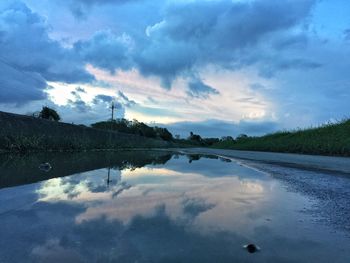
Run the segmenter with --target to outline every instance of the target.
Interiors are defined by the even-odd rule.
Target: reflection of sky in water
[[[148,165],[141,168],[120,170],[110,169],[109,181],[107,185],[108,169],[101,169],[61,178],[56,178],[39,183],[0,190],[0,223],[1,227],[0,262],[37,262],[243,262],[328,262],[336,254],[345,256],[339,257],[339,262],[344,262],[349,252],[344,249],[348,239],[332,232],[332,229],[313,223],[313,216],[303,211],[310,208],[313,201],[302,195],[286,191],[282,184],[267,175],[232,162],[225,162],[217,159],[203,158],[189,162],[190,159],[184,156],[172,159],[164,165]],[[262,247],[261,253],[251,255],[242,249],[242,245],[248,242],[255,242]]]

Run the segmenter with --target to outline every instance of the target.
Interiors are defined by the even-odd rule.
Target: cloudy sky
[[[253,136],[279,130],[313,126],[350,117],[350,1],[344,0],[107,0],[0,0],[0,110],[25,114],[39,110],[44,104],[53,107],[61,114],[63,121],[88,124],[108,119],[110,103],[115,100],[118,116],[168,127],[175,134],[187,135],[191,131],[207,136],[236,135],[243,132]]]

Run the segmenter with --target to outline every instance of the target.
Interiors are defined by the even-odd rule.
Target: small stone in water
[[[260,250],[260,248],[254,244],[247,244],[249,245],[245,245],[244,248],[247,249],[248,252],[250,253],[254,253]]]

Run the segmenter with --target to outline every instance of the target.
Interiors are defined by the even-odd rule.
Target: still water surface
[[[350,241],[348,233],[337,231],[330,225],[320,223],[319,215],[312,212],[315,200],[304,194],[289,190],[283,182],[266,173],[243,165],[233,160],[201,155],[183,155],[165,152],[126,151],[121,153],[88,153],[17,156],[0,156],[0,262],[143,262],[337,262],[350,262]],[[262,249],[258,252],[250,255],[242,246],[253,242]],[[39,164],[48,161],[53,168],[47,172],[38,169]]]

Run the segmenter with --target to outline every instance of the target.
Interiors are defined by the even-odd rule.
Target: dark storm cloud
[[[304,48],[307,46],[308,42],[308,38],[306,34],[302,34],[298,33],[300,34],[293,34],[285,36],[282,36],[276,40],[275,40],[273,45],[275,49],[280,50],[282,50],[286,48],[293,48],[297,49],[300,48]]]
[[[259,83],[254,83],[250,85],[250,88],[253,90],[264,90],[269,89],[263,85]]]
[[[113,72],[117,68],[125,70],[130,69],[132,65],[130,56],[128,50],[129,42],[128,37],[124,36],[118,37],[114,35],[109,31],[102,31],[94,34],[94,36],[88,41],[78,41],[74,46],[75,51],[82,57],[85,61],[90,63],[97,67]]]
[[[74,96],[74,100],[70,99],[67,101],[67,106],[70,107],[75,108],[78,112],[83,113],[85,113],[92,109],[91,108],[85,101],[83,101],[80,95],[81,92],[78,91],[79,86],[76,90],[75,90],[70,93]]]
[[[345,30],[344,31],[344,38],[346,41],[350,41],[350,28]]]
[[[149,42],[147,47],[134,56],[135,63],[143,75],[147,76],[152,75],[158,76],[161,78],[163,87],[170,89],[173,81],[177,76],[185,73],[191,70],[196,60],[196,51],[197,47],[193,46],[189,43],[170,41],[172,40],[162,39],[158,40],[148,39]]]
[[[273,58],[267,58],[263,61],[263,65],[260,66],[260,71],[259,71],[262,76],[266,78],[270,78],[274,76],[278,72],[296,69],[303,70],[312,70],[320,68],[324,65],[323,64],[318,62],[312,61],[305,59],[301,58],[291,59],[286,59],[275,57]]]
[[[89,11],[94,5],[116,4],[124,4],[130,2],[135,2],[140,0],[70,0],[69,2],[70,8],[74,16],[78,19],[82,19],[86,18]]]
[[[323,65],[320,63],[314,62],[303,59],[293,59],[291,60],[283,61],[276,63],[276,67],[282,69],[289,69],[293,68],[306,69],[315,69],[320,67]]]
[[[115,108],[117,116],[115,117],[120,118],[124,118],[125,110],[127,108],[136,105],[136,102],[128,98],[125,94],[120,91],[119,90],[117,96],[113,96],[102,94],[100,94],[94,97],[92,101],[93,106],[90,108],[94,109],[97,107],[102,107],[102,111],[108,109],[108,113],[110,111],[111,105],[113,101]]]
[[[125,107],[130,107],[136,104],[136,102],[128,98],[123,92],[119,91],[118,92],[118,97],[115,97],[107,95],[102,94],[95,96],[94,100],[93,98],[93,103],[96,104],[99,102],[109,103],[109,104],[113,102],[115,103],[115,107],[118,109]]]
[[[78,100],[68,100],[67,104],[72,107],[76,109],[78,112],[83,113],[87,112],[91,109],[90,108],[87,104],[87,103],[80,99]]]
[[[240,48],[257,43],[260,39],[268,34],[287,29],[301,22],[309,13],[314,1],[310,0],[289,0],[276,2],[271,0],[259,1],[236,2],[225,0],[227,1],[194,1],[189,3],[175,4],[171,6],[168,10],[162,26],[157,31],[177,41],[185,41],[189,40],[196,43],[202,42],[205,47],[213,47],[232,51],[232,49]]]
[[[262,74],[272,76],[276,71],[293,69],[313,69],[319,67],[319,63],[291,56],[283,60],[283,49],[305,41],[302,37],[293,37],[286,33],[296,26],[304,23],[312,8],[315,0],[289,0],[278,2],[272,0],[243,2],[221,1],[184,1],[159,4],[158,10],[164,10],[158,22],[141,29],[146,33],[142,35],[135,31],[117,34],[108,30],[96,32],[90,39],[77,41],[72,48],[63,48],[59,42],[50,39],[48,34],[49,28],[44,19],[20,2],[15,1],[0,10],[0,46],[1,58],[18,70],[39,75],[42,79],[42,83],[34,88],[28,88],[26,92],[9,93],[14,102],[17,93],[20,101],[24,102],[45,97],[42,91],[46,86],[45,81],[57,81],[69,83],[86,82],[94,82],[94,77],[85,70],[85,64],[89,63],[96,67],[113,72],[118,69],[125,70],[136,68],[145,76],[156,76],[160,78],[164,87],[170,89],[174,79],[179,76],[189,77],[197,74],[200,68],[210,64],[233,69],[254,64],[260,65]],[[188,85],[188,93],[193,97],[206,98],[211,94],[217,94],[216,90],[201,82],[191,80]],[[83,7],[95,5],[132,2],[134,1],[107,1],[82,0],[69,2]],[[143,14],[141,10],[137,17],[130,18],[130,24],[134,23],[133,19],[142,19]],[[269,47],[271,55],[267,57],[264,51],[265,46]],[[3,85],[0,89],[7,91],[10,87]],[[2,76],[3,84],[11,81]],[[273,58],[274,49],[279,60]],[[36,93],[30,95],[31,90]],[[2,95],[4,101],[6,95]]]
[[[287,30],[303,22],[313,6],[314,1],[302,1],[285,1],[281,2],[271,1],[236,2],[228,1],[208,1],[204,2],[196,1],[171,5],[168,9],[164,18],[160,23],[148,28],[150,42],[146,50],[141,55],[142,59],[139,65],[142,72],[151,73],[157,75],[165,74],[166,80],[177,74],[204,63],[214,63],[224,66],[235,67],[253,63],[264,58],[263,54],[255,54],[249,50],[260,44],[263,37],[265,42],[282,31]],[[157,66],[170,62],[171,66],[167,66],[158,68]],[[159,59],[159,63],[153,61]]]
[[[68,83],[93,81],[94,77],[84,70],[84,65],[78,56],[70,49],[65,49],[57,42],[52,40],[48,35],[49,28],[44,19],[30,10],[27,6],[20,2],[16,1],[2,7],[0,5],[0,26],[1,30],[0,39],[0,63],[2,64],[1,79],[2,84],[0,90],[2,96],[1,100],[9,102],[13,101],[22,102],[26,102],[37,99],[44,98],[42,90],[47,86],[45,81],[60,81]],[[28,76],[34,76],[38,81]],[[6,75],[5,72],[11,72]],[[18,75],[16,78],[14,74]]]
[[[85,93],[86,93],[86,90],[85,89],[81,87],[77,87],[75,90],[76,92]]]
[[[114,103],[115,109],[118,109],[123,111],[124,113],[125,109],[124,110],[125,105],[124,104],[118,101],[118,99],[112,96],[101,94],[96,96],[95,96],[92,102],[93,104],[98,105],[99,103],[103,103],[106,104],[111,105],[112,101]]]
[[[123,103],[126,107],[130,107],[135,105],[136,103],[136,102],[128,98],[123,92],[119,91],[118,90],[118,94],[119,98],[123,101]]]
[[[223,1],[207,1],[173,2],[166,7],[163,17],[160,21],[146,28],[146,36],[130,36],[130,42],[123,41],[121,36],[116,36],[111,33],[99,33],[88,40],[77,43],[76,47],[87,61],[98,67],[111,71],[118,69],[138,68],[144,76],[154,75],[160,77],[165,88],[170,88],[173,81],[177,76],[191,74],[204,65],[213,64],[231,68],[235,68],[262,62],[270,64],[270,71],[286,70],[292,68],[312,68],[318,65],[311,61],[301,61],[297,58],[281,59],[277,65],[266,55],[260,45],[268,45],[271,49],[279,52],[283,49],[302,43],[308,43],[304,35],[286,34],[289,30],[305,22],[316,0],[288,0],[281,2],[269,0],[264,1],[236,2],[225,0]]]
[[[75,2],[79,2],[83,4],[87,4],[89,5],[94,4],[98,4],[115,3],[119,3],[117,4],[121,3],[134,2],[139,0],[74,0]]]
[[[3,30],[0,47],[2,59],[15,66],[23,70],[40,73],[46,80],[53,81],[63,81],[69,83],[81,81],[91,81],[94,77],[86,72],[81,61],[72,50],[63,48],[59,43],[49,38],[48,33],[49,28],[44,19],[30,10],[27,6],[19,2],[15,2],[14,4],[10,4],[7,8],[1,10],[0,21]]]
[[[30,101],[45,99],[47,94],[42,91],[47,87],[45,80],[41,78],[38,74],[21,71],[11,66],[4,63],[0,59],[0,103],[12,103],[21,104]]]
[[[219,94],[219,92],[215,89],[205,84],[200,80],[198,79],[193,79],[188,85],[188,89],[187,93],[190,97],[197,98],[203,98],[205,99],[209,97],[209,95],[215,94]]]
[[[95,97],[93,101],[95,105],[98,101],[107,102],[105,103],[110,103],[115,99],[111,96],[101,94],[96,96]]]

